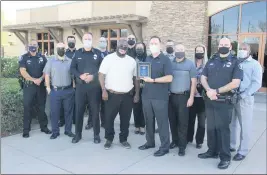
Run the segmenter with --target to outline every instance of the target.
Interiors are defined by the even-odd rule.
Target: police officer
[[[88,32],[83,35],[83,47],[76,51],[75,56],[72,60],[71,67],[71,72],[75,77],[76,84],[75,100],[76,108],[75,106],[76,111],[75,136],[72,141],[72,143],[76,143],[80,141],[82,137],[82,130],[86,101],[88,101],[89,105],[90,113],[92,113],[94,133],[94,143],[100,143],[100,139],[99,135],[100,131],[99,112],[100,96],[100,85],[98,79],[98,72],[100,65],[102,61],[101,53],[99,50],[92,47],[92,37],[93,39],[92,33]]]
[[[243,69],[244,77],[240,85],[240,99],[238,103],[234,105],[234,111],[231,122],[230,126],[231,134],[231,151],[235,151],[236,144],[237,140],[237,136],[238,126],[239,125],[241,129],[240,138],[240,144],[237,153],[233,158],[234,161],[240,161],[245,158],[249,151],[249,142],[252,131],[253,110],[254,104],[254,94],[261,88],[262,80],[262,68],[259,62],[253,59],[250,54],[251,49],[249,44],[242,43],[239,48],[237,56],[241,62],[240,65]]]
[[[44,69],[47,93],[50,94],[50,102],[51,116],[52,134],[50,139],[56,139],[60,135],[59,130],[58,122],[60,115],[62,107],[63,109],[63,113],[66,122],[64,134],[70,137],[74,137],[74,135],[71,131],[72,126],[72,122],[74,102],[74,92],[70,70],[71,59],[65,56],[65,45],[62,43],[57,43],[57,56],[54,58],[50,58]],[[50,86],[50,80],[51,82],[51,89]]]
[[[41,131],[47,134],[51,134],[51,131],[47,127],[48,122],[47,117],[45,114],[46,91],[45,89],[44,82],[43,70],[47,61],[46,57],[37,55],[38,45],[36,40],[31,40],[29,47],[29,52],[23,55],[21,60],[19,64],[21,76],[25,79],[23,90],[23,103],[24,107],[23,130],[23,137],[28,139],[30,130],[31,118],[31,113],[34,103],[34,99],[36,99],[38,104],[38,117],[40,125]]]
[[[168,91],[169,89],[169,85],[168,83],[172,82],[173,77],[172,74],[172,68],[170,59],[163,54],[160,50],[160,43],[161,41],[159,37],[153,36],[150,40],[150,50],[152,54],[146,58],[146,62],[151,62],[151,77],[145,77],[141,79],[145,82],[142,94],[142,100],[144,115],[146,123],[146,138],[147,142],[143,145],[139,147],[140,150],[144,150],[155,147],[155,135],[154,137],[155,119],[156,117],[157,124],[159,128],[159,134],[161,142],[161,146],[160,146],[159,150],[154,153],[154,156],[163,156],[169,152],[170,139],[169,138],[168,108],[169,95]]]
[[[109,53],[107,49],[107,42],[106,38],[102,37],[100,37],[98,47],[101,52],[101,56],[103,60],[104,58],[105,57],[109,54]],[[105,122],[104,111],[104,100],[101,99],[100,110],[101,126],[102,127],[104,127]],[[89,113],[89,116],[87,124],[85,127],[86,130],[91,129],[93,127],[92,120],[92,113]],[[102,95],[102,92],[101,93]]]
[[[127,40],[128,44],[128,46],[127,55],[128,55],[133,58],[136,58],[136,51],[135,47],[136,43],[136,39],[134,35],[130,34],[127,38],[128,42]]]
[[[229,38],[222,38],[219,43],[218,52],[215,56],[208,61],[204,69],[201,77],[201,81],[202,85],[206,91],[205,101],[207,122],[207,133],[208,151],[204,153],[198,155],[198,157],[203,159],[212,158],[217,158],[219,153],[221,162],[217,165],[219,169],[226,169],[230,164],[231,157],[230,148],[230,132],[229,125],[231,121],[233,108],[233,98],[235,94],[232,94],[231,91],[239,87],[241,79],[243,78],[243,72],[238,65],[239,63],[236,57],[232,56],[230,52],[232,47]]]
[[[76,40],[74,36],[68,36],[67,38],[68,48],[65,52],[65,55],[68,57],[66,58],[73,59],[75,57],[76,47],[75,49]],[[65,122],[64,115],[64,111],[62,107],[61,111],[59,123],[58,122],[59,127],[60,127],[64,126]],[[75,104],[74,106],[74,110],[72,120],[73,118],[73,124],[75,124]]]

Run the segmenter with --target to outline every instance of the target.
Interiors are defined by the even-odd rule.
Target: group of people
[[[168,153],[170,149],[177,147],[179,156],[184,156],[187,145],[194,140],[195,122],[197,116],[198,122],[196,134],[196,148],[201,149],[205,134],[205,124],[207,118],[207,133],[208,151],[197,156],[203,159],[220,157],[219,169],[226,169],[230,165],[231,155],[230,151],[235,151],[236,143],[237,121],[241,127],[240,145],[233,160],[243,160],[249,151],[248,144],[251,132],[254,98],[254,94],[261,87],[262,71],[260,64],[251,57],[249,44],[244,43],[240,44],[237,57],[231,54],[232,45],[229,39],[221,38],[218,48],[218,52],[207,61],[207,49],[203,44],[195,46],[195,58],[192,60],[186,57],[186,49],[183,44],[168,40],[166,44],[166,51],[162,51],[161,39],[157,36],[151,36],[148,45],[151,54],[147,55],[146,46],[143,42],[136,42],[135,35],[130,35],[125,39],[118,39],[117,44],[117,50],[113,53],[107,52],[107,40],[101,36],[98,49],[92,46],[93,36],[90,32],[83,34],[83,47],[79,49],[75,48],[76,41],[74,35],[67,38],[68,49],[63,42],[56,44],[57,55],[47,60],[44,56],[37,53],[38,45],[36,40],[32,40],[29,45],[29,51],[21,57],[19,62],[21,75],[24,79],[23,93],[24,101],[24,121],[23,138],[29,137],[32,107],[36,102],[38,109],[38,115],[41,131],[47,134],[52,134],[50,138],[55,139],[60,135],[59,127],[65,125],[65,135],[72,137],[72,143],[78,143],[82,138],[83,122],[86,106],[89,111],[89,118],[85,129],[93,128],[94,138],[94,143],[100,143],[100,121],[105,130],[105,149],[110,149],[115,135],[114,126],[114,121],[118,113],[120,118],[120,129],[119,140],[122,146],[128,149],[132,147],[128,141],[130,117],[133,109],[135,128],[135,134],[146,135],[146,142],[138,148],[143,151],[155,147],[155,124],[157,124],[161,145],[153,156],[163,156]],[[139,77],[138,62],[146,62],[151,64],[151,77]],[[46,94],[50,95],[50,112],[52,132],[47,127],[47,118],[45,114]],[[72,133],[72,123],[75,123],[75,134]]]

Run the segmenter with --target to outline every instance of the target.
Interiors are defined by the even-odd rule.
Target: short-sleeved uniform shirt
[[[224,86],[232,81],[232,79],[238,79],[242,80],[243,78],[243,72],[239,65],[239,62],[237,58],[230,54],[225,58],[221,58],[217,55],[216,55],[207,62],[202,74],[203,75],[207,77],[208,85],[209,83],[210,88],[215,89],[217,89]]]
[[[70,86],[72,82],[71,78],[70,67],[71,63],[71,59],[66,56],[65,56],[64,60],[60,60],[57,58],[56,57],[52,58],[49,59],[44,69],[44,73],[49,75],[51,79],[51,82],[52,86],[62,87],[65,86]]]
[[[42,77],[43,73],[43,70],[47,62],[47,58],[46,60],[45,56],[38,54],[35,55],[37,56],[32,56],[29,52],[25,54],[24,54],[19,62],[19,67],[22,68],[26,68],[27,73],[32,77],[34,78],[38,78]],[[43,82],[42,84],[44,84]]]
[[[179,62],[177,62],[175,58],[172,62],[173,78],[173,80],[171,84],[170,89],[171,93],[181,93],[186,91],[190,91],[191,83],[191,78],[196,78],[196,68],[193,62],[193,61],[190,60],[186,58],[183,61]]]
[[[89,51],[85,51],[84,48],[81,48],[75,52],[75,56],[72,60],[71,67],[71,72],[75,77],[76,79],[80,79],[80,75],[85,74],[83,73],[88,73],[94,76],[94,77],[93,81],[89,83],[90,85],[95,84],[95,85],[99,85],[98,77],[98,73],[100,65],[103,59],[102,59],[100,50],[93,48]]]
[[[119,57],[116,52],[106,56],[104,60],[103,60],[99,70],[100,73],[105,74],[105,88],[109,90],[112,90],[118,92],[126,93],[130,91],[134,86],[133,81],[133,77],[136,76],[136,63],[135,59],[127,55],[123,58]]]
[[[68,48],[65,53],[65,54],[69,59],[73,59],[75,56],[76,49],[74,47],[74,50],[72,51]]]
[[[146,62],[150,62],[151,64],[151,78],[154,79],[169,75],[172,75],[172,67],[170,59],[162,53],[160,53],[158,57],[154,58],[151,55],[146,58]],[[142,98],[145,99],[151,99],[164,100],[168,100],[169,96],[168,92],[169,88],[169,83],[149,83],[145,82],[142,94]]]

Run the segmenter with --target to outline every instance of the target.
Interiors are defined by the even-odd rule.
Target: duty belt
[[[25,80],[24,78],[24,84],[27,85],[31,85],[35,83],[33,81]]]
[[[172,93],[171,91],[171,94],[176,95],[187,95],[191,93],[188,91],[183,91],[185,92]]]
[[[59,86],[61,87],[57,86],[51,86],[54,91],[55,89],[55,91],[68,89],[72,87],[71,85],[67,86]]]

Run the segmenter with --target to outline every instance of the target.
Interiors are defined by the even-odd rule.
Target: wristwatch
[[[219,89],[216,89],[216,93],[219,94]]]
[[[155,83],[155,79],[153,79],[153,83]]]
[[[41,80],[39,81],[43,81],[43,77],[39,78]]]

